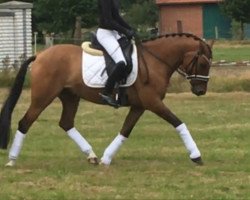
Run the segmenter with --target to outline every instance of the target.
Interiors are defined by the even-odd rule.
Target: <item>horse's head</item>
[[[200,41],[199,49],[195,51],[192,51],[185,53],[183,60],[177,71],[181,74],[185,76],[189,81],[190,79],[191,88],[192,92],[196,95],[198,96],[206,94],[207,88],[207,84],[209,80],[209,72],[211,65],[212,54],[211,47],[204,42]]]

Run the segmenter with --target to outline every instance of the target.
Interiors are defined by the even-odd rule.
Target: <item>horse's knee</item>
[[[18,125],[18,129],[21,133],[26,134],[27,133],[30,126],[28,123],[28,122],[24,117],[23,119],[19,121]]]

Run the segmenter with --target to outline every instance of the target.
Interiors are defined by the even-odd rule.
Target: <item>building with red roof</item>
[[[160,11],[160,15],[159,24],[160,33],[163,34],[174,32],[187,32],[192,33],[200,37],[203,37],[208,39],[215,38],[231,38],[231,20],[223,14],[220,8],[220,3],[224,0],[156,0],[156,4],[158,5]]]

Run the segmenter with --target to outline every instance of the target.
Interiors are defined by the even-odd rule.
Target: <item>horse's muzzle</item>
[[[192,93],[196,95],[197,96],[205,95],[207,91],[207,83],[208,83],[207,81],[191,80],[190,82],[191,86],[191,89]]]
[[[193,91],[191,92],[197,96],[205,95],[206,93],[206,88],[198,86],[193,86],[191,90]]]

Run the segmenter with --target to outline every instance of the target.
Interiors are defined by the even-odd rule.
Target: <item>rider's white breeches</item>
[[[121,38],[117,31],[104,29],[100,28],[97,31],[97,38],[100,44],[105,48],[108,53],[112,58],[115,62],[116,63],[121,62],[119,61],[124,61],[126,65],[126,61],[120,46],[117,40]]]

